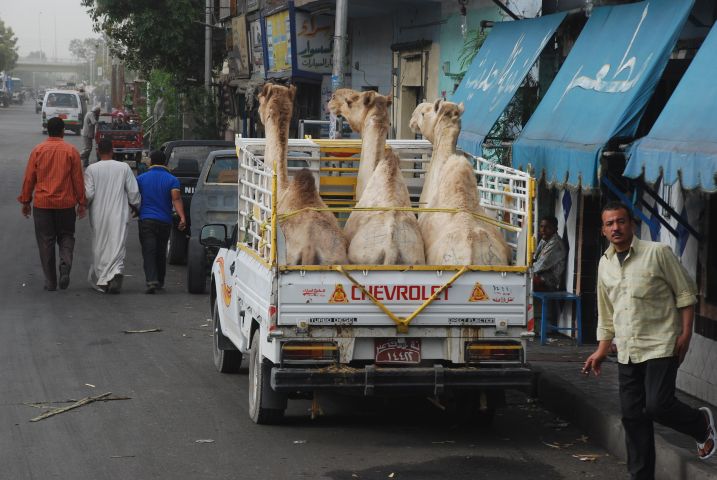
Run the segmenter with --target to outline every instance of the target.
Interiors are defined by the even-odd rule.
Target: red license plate
[[[390,339],[375,339],[375,360],[377,364],[418,364],[421,360],[421,344],[420,339],[404,338],[394,338]]]

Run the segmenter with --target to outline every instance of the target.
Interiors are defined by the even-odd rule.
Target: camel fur
[[[378,161],[383,154],[389,129],[388,108],[392,104],[391,96],[382,96],[373,91],[359,92],[349,89],[337,89],[328,103],[328,110],[336,115],[340,115],[347,120],[352,130],[360,134],[362,139],[361,159],[358,171],[355,198],[359,202]]]
[[[499,229],[492,225],[475,217],[470,212],[486,216],[485,210],[480,205],[474,170],[470,163],[464,156],[455,153],[455,147],[461,126],[460,116],[463,112],[463,106],[450,102],[438,100],[429,110],[426,104],[419,105],[415,111],[410,124],[435,144],[427,175],[424,190],[428,208],[444,208],[466,210],[458,213],[438,213],[422,212],[418,219],[425,246],[427,263],[441,265],[508,265],[511,257],[511,251]]]
[[[329,109],[347,119],[352,129],[362,134],[362,145],[361,162],[358,175],[361,189],[357,183],[357,207],[411,207],[408,190],[400,168],[399,158],[392,150],[385,148],[389,124],[388,109],[391,99],[373,92],[357,92],[347,89],[338,89],[329,103]],[[425,263],[424,245],[415,215],[410,212],[386,211],[353,211],[346,223],[344,231],[349,241],[349,260],[355,264],[379,265],[420,264]]]
[[[259,96],[259,113],[266,132],[265,162],[273,167],[277,174],[277,188],[278,192],[277,207],[279,215],[311,207],[318,208],[327,208],[318,192],[313,175],[308,169],[301,169],[291,181],[288,176],[287,159],[289,128],[296,89],[294,85],[287,87],[271,84],[265,84]],[[347,250],[347,242],[333,214],[329,212],[306,211],[291,216],[281,222],[280,226],[286,238],[286,259],[288,265],[328,265],[348,263]]]
[[[412,265],[425,263],[424,244],[415,215],[411,212],[389,211],[353,211],[347,220],[344,231],[350,243],[348,254],[351,263],[369,265]],[[367,185],[362,198],[356,206],[361,207],[410,207],[410,200],[406,184],[399,166],[399,157],[389,149],[378,163]]]

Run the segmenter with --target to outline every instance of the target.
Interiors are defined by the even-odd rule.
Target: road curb
[[[597,443],[610,452],[610,454],[625,461],[624,432],[619,412],[608,411],[601,403],[599,398],[592,398],[566,380],[533,363],[532,367],[536,375],[536,385],[537,396],[545,407],[578,426]],[[717,480],[717,471],[714,460],[702,462],[690,451],[669,442],[663,435],[664,427],[656,425],[655,432],[656,460],[656,480]]]

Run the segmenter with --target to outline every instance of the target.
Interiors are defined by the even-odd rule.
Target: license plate
[[[420,339],[402,338],[394,338],[390,339],[375,339],[375,359],[376,363],[385,364],[418,364],[421,360],[421,346]]]

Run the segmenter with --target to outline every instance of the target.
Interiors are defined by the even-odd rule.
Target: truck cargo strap
[[[448,288],[461,276],[470,269],[464,266],[443,285],[437,290],[416,309],[413,313],[406,317],[399,317],[392,312],[368,290],[339,265],[335,267],[335,270],[341,273],[365,295],[395,323],[398,333],[408,333],[408,328],[411,321],[426,308]]]
[[[409,367],[403,368],[393,367],[387,368],[370,365],[363,368],[354,368],[345,366],[316,369],[304,368],[287,368],[273,367],[271,373],[271,388],[278,392],[330,390],[370,395],[384,393],[402,393],[412,391],[417,391],[439,395],[448,389],[465,389],[504,388],[527,389],[532,387],[533,373],[529,367],[491,368],[463,367],[450,368],[437,364],[432,367]]]

